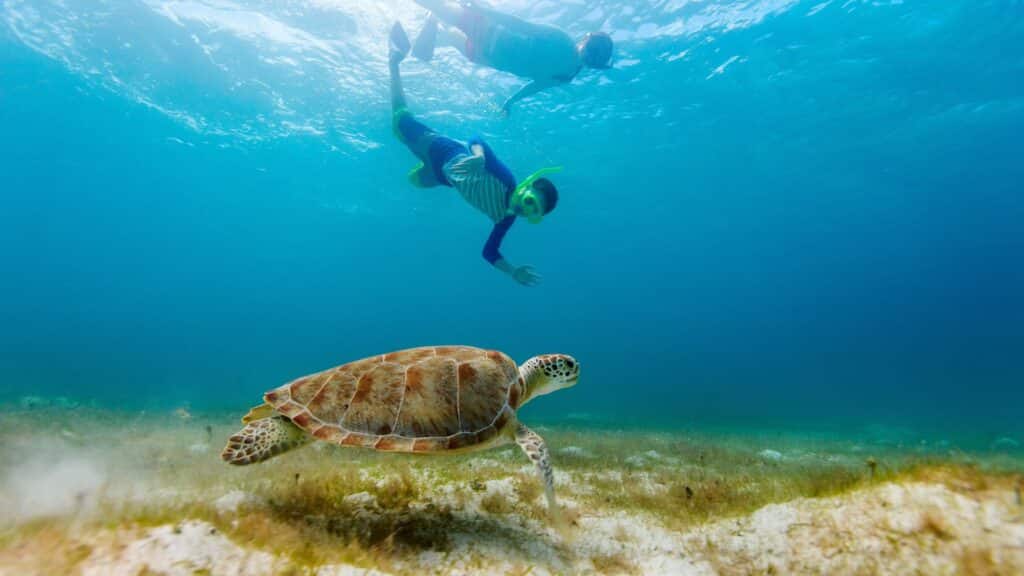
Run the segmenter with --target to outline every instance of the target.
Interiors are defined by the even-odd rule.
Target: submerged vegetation
[[[553,531],[535,471],[514,446],[470,455],[419,457],[373,453],[318,443],[258,466],[235,468],[219,462],[220,441],[237,426],[232,418],[209,415],[133,415],[81,409],[8,411],[0,424],[4,515],[0,536],[0,563],[13,554],[58,552],[65,573],[90,556],[95,542],[77,535],[97,530],[139,530],[199,519],[240,545],[274,553],[296,568],[341,563],[401,572],[404,561],[426,553],[458,561],[465,569],[484,565],[485,557],[458,552],[465,541],[482,540],[498,543],[510,572],[546,562],[551,571],[584,562],[600,573],[635,573],[636,565],[617,548],[584,549]],[[553,451],[558,497],[574,528],[595,518],[645,518],[664,529],[679,531],[714,520],[745,515],[768,504],[837,494],[894,481],[937,481],[959,491],[986,490],[997,484],[1018,492],[1023,459],[1007,453],[965,453],[948,447],[907,449],[850,438],[814,438],[769,434],[718,434],[687,432],[598,431],[564,428],[541,429]],[[924,517],[921,530],[946,539],[952,532],[940,514]],[[641,537],[620,525],[610,531],[616,547]],[[19,482],[29,474],[35,481]]]

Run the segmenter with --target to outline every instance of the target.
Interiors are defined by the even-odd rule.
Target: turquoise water
[[[9,403],[30,395],[136,409],[243,409],[284,380],[368,355],[424,344],[459,343],[502,349],[519,361],[543,352],[573,353],[584,365],[581,384],[530,405],[534,419],[687,426],[691,423],[958,427],[994,436],[1019,433],[1024,393],[1024,204],[1020,136],[1024,129],[1024,4],[1018,1],[680,1],[568,3],[515,0],[494,5],[522,17],[563,27],[575,36],[597,27],[611,33],[617,44],[614,70],[584,73],[573,85],[541,94],[502,118],[496,108],[521,80],[470,64],[448,49],[433,62],[403,64],[410,106],[427,124],[460,139],[481,133],[520,179],[541,166],[561,164],[559,208],[541,225],[516,224],[502,248],[511,262],[535,265],[545,278],[535,289],[518,286],[479,257],[491,224],[450,189],[417,190],[404,180],[415,159],[391,136],[384,33],[396,18],[417,31],[426,13],[411,2],[316,1],[303,3],[139,0],[70,2],[2,0],[0,9],[0,391]]]

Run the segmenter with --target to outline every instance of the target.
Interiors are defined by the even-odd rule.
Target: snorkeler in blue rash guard
[[[555,208],[558,198],[557,188],[542,175],[560,170],[556,168],[541,169],[517,185],[514,176],[482,139],[476,137],[465,143],[440,135],[414,118],[407,108],[399,68],[411,48],[409,40],[400,24],[395,23],[390,34],[389,66],[393,115],[393,128],[397,136],[422,162],[408,174],[410,180],[416,187],[450,186],[458,190],[465,200],[492,219],[495,224],[483,250],[483,256],[491,264],[525,286],[534,286],[542,279],[531,266],[513,266],[500,253],[501,242],[516,218],[522,216],[532,223],[538,223]]]

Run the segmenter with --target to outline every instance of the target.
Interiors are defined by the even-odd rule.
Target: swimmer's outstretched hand
[[[511,275],[516,281],[522,285],[530,287],[538,285],[542,279],[542,276],[536,272],[534,267],[527,265],[515,267]]]

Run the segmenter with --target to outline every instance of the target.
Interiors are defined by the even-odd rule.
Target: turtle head
[[[580,364],[571,356],[560,354],[547,354],[533,357],[520,367],[520,372],[526,384],[525,396],[523,404],[536,397],[575,385],[577,382],[580,370]]]

